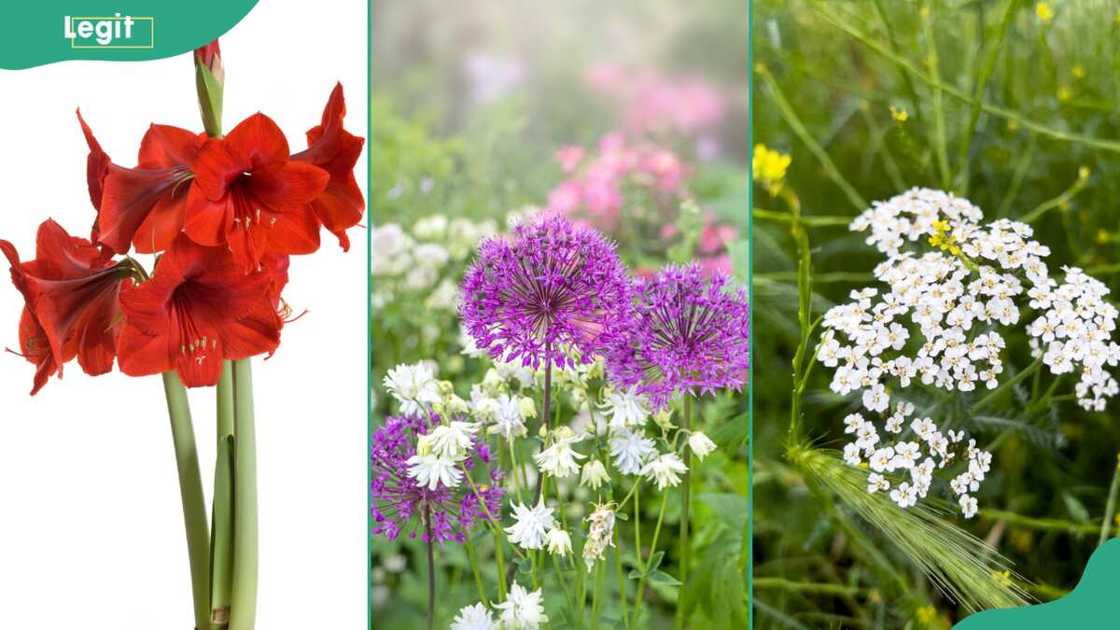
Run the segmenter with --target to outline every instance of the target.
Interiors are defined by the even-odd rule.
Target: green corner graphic
[[[1020,608],[989,610],[973,614],[953,627],[957,630],[1026,630],[1064,628],[1081,630],[1108,629],[1120,627],[1120,621],[1117,616],[1117,584],[1120,577],[1120,539],[1111,539],[1092,554],[1081,579],[1073,591],[1058,600],[1042,604]]]
[[[5,9],[4,17],[11,30],[0,42],[0,69],[17,70],[70,60],[141,61],[175,56],[202,46],[227,32],[251,10],[258,0],[194,0],[190,2],[168,2],[164,0],[133,0],[125,6],[100,0],[50,0],[42,2],[13,4]]]

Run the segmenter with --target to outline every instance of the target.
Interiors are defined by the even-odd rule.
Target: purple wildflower
[[[549,363],[562,367],[572,362],[567,350],[575,350],[585,363],[617,333],[616,322],[623,318],[630,304],[629,287],[625,269],[615,252],[614,245],[593,229],[576,225],[560,216],[533,218],[516,227],[511,239],[489,239],[481,244],[477,259],[467,271],[462,284],[464,297],[461,313],[465,326],[477,345],[496,359],[511,361],[520,357],[523,365],[538,368]]]
[[[396,416],[387,418],[384,424],[373,433],[370,444],[372,533],[394,540],[404,531],[413,539],[419,534],[422,540],[428,542],[424,518],[430,513],[433,542],[465,542],[466,534],[486,515],[486,509],[497,518],[502,496],[500,471],[495,468],[489,470],[489,484],[477,484],[485,509],[469,484],[453,490],[441,485],[432,491],[407,475],[409,458],[416,454],[416,439],[429,431],[430,425],[426,419],[413,416]],[[472,471],[477,463],[488,464],[491,454],[485,443],[479,442],[473,455],[464,462]]]
[[[745,289],[727,290],[730,278],[718,272],[707,278],[698,264],[686,266],[667,266],[652,277],[634,281],[636,306],[628,334],[617,338],[606,356],[611,381],[623,387],[636,386],[639,392],[646,394],[654,406],[663,407],[678,394],[704,394],[725,388],[740,389],[747,379],[749,360],[749,308]]]

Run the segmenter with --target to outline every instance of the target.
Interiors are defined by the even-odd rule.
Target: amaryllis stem
[[[186,392],[176,372],[169,371],[162,374],[177,465],[191,574],[193,604],[196,630],[210,630],[209,577],[209,530],[199,468],[199,463],[193,427]]]
[[[213,497],[210,578],[211,621],[217,630],[226,627],[229,621],[229,602],[231,586],[231,566],[233,558],[233,506],[235,435],[235,414],[233,372],[232,363],[227,359],[223,364],[216,390],[217,412],[217,440]]]
[[[253,630],[255,622],[258,568],[257,491],[255,429],[251,367],[250,358],[233,361],[235,447],[234,452],[234,535],[229,630]]]
[[[428,630],[434,630],[435,626],[435,597],[436,593],[433,532],[432,531],[430,506],[425,506],[424,520],[426,529],[426,539],[428,574]]]

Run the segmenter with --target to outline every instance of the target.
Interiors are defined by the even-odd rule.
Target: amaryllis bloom
[[[255,270],[268,254],[308,254],[319,248],[319,223],[311,204],[326,189],[330,176],[326,170],[303,161],[290,159],[288,142],[275,122],[259,112],[241,122],[222,139],[209,138],[193,163],[195,179],[188,193],[185,232],[196,243],[206,246],[228,248],[244,270]]]
[[[468,532],[489,514],[498,517],[503,493],[501,489],[502,474],[497,467],[490,467],[488,472],[489,484],[463,482],[453,489],[443,484],[430,486],[409,475],[410,461],[417,456],[417,442],[420,436],[429,432],[429,428],[439,422],[434,415],[431,420],[418,416],[391,416],[373,434],[370,441],[372,533],[394,540],[404,531],[413,539],[419,534],[425,542],[429,541],[425,514],[431,516],[431,542],[465,541]],[[489,465],[492,457],[485,443],[478,442],[463,463],[469,472],[479,465]]]
[[[343,119],[346,113],[342,85],[337,83],[323,112],[321,124],[307,131],[308,149],[292,156],[292,160],[306,162],[324,169],[329,175],[327,187],[310,203],[315,215],[322,224],[338,238],[344,251],[349,249],[349,240],[345,231],[360,222],[365,206],[364,199],[355,179],[353,171],[362,150],[364,139],[347,132],[343,127]]]
[[[614,343],[607,354],[608,371],[616,385],[626,387],[636,386],[638,391],[646,394],[655,407],[663,407],[676,396],[710,393],[723,388],[739,389],[746,382],[749,359],[749,308],[745,289],[731,290],[729,277],[718,272],[707,277],[698,264],[686,266],[667,266],[652,277],[635,280],[636,306],[629,333],[612,338]]]
[[[463,301],[461,311],[464,326],[477,345],[498,360],[510,361],[520,358],[522,364],[536,368],[549,363],[563,367],[574,362],[569,351],[576,350],[581,360],[587,362],[616,335],[616,322],[626,320],[630,304],[630,289],[625,270],[615,251],[614,245],[593,229],[577,226],[562,217],[548,216],[531,219],[515,228],[511,239],[495,238],[483,242],[476,260],[467,271],[462,284]]]
[[[82,238],[71,236],[52,219],[40,224],[37,236],[35,259],[21,263],[14,245],[0,239],[0,249],[9,260],[13,283],[24,296],[25,304],[19,327],[19,344],[22,355],[37,366],[32,393],[37,393],[55,372],[61,376],[63,364],[76,357],[86,374],[99,375],[111,370],[115,354],[116,336],[120,320],[117,300],[122,281],[129,275],[131,267],[127,262],[113,261],[111,253]]]
[[[133,244],[138,252],[149,253],[167,250],[184,226],[187,196],[193,177],[191,166],[206,140],[206,135],[167,125],[151,125],[141,140],[137,168],[125,168],[113,163],[103,150],[79,112],[78,118],[90,151],[87,161],[87,177],[91,200],[98,213],[93,233],[96,240],[118,253],[126,253]]]
[[[236,360],[274,351],[279,344],[282,322],[272,298],[276,280],[273,268],[245,274],[227,249],[202,247],[182,236],[159,261],[151,278],[139,284],[127,282],[119,295],[125,320],[118,343],[119,365],[124,373],[134,376],[155,374],[175,369],[187,387],[215,385],[219,378],[223,359]]]

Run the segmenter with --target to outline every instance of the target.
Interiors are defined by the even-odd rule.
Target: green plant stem
[[[986,87],[1006,37],[1018,0],[1006,0],[996,36],[988,39],[988,45],[983,59],[978,69],[973,92],[974,100],[970,105],[969,118],[959,155],[958,187],[962,195],[966,195],[969,189],[971,154],[972,144],[982,109],[981,105]]]
[[[175,371],[167,371],[162,376],[176,459],[191,574],[193,604],[196,630],[210,630],[209,569],[210,553],[209,546],[209,527],[207,521],[205,501],[202,488],[197,450],[192,421],[185,389]]]
[[[488,605],[489,601],[486,597],[483,582],[481,576],[477,555],[469,536],[468,535],[464,545],[468,556],[480,601]]]
[[[235,415],[232,364],[229,360],[224,360],[216,392],[217,441],[212,509],[212,522],[210,568],[210,619],[216,628],[225,628],[229,618],[231,579],[231,564],[233,553],[233,477],[235,445]]]
[[[1120,491],[1120,458],[1119,456],[1114,472],[1110,486],[1105,512],[1102,522],[1098,542],[1098,546],[1102,545],[1108,540],[1110,531],[1114,528],[1113,521],[1116,510],[1117,496]]]
[[[1088,177],[1084,177],[1079,174],[1078,177],[1070,187],[1057,196],[1043,202],[1029,212],[1022,216],[1019,220],[1025,223],[1031,224],[1037,221],[1048,212],[1053,209],[1061,207],[1066,204],[1085,188],[1088,182]]]
[[[595,583],[593,595],[591,626],[593,630],[597,630],[600,626],[600,616],[601,594],[603,584],[602,575],[602,563],[597,563],[595,569]]]
[[[554,572],[555,571],[566,601],[573,605],[575,604],[572,598],[570,589],[568,587],[567,581],[554,554],[548,553]]]
[[[844,31],[874,51],[900,67],[930,87],[935,87],[947,94],[970,105],[976,100],[964,92],[950,85],[940,83],[922,71],[912,62],[886,48],[861,31],[823,7],[828,5],[816,2],[815,6],[825,20]],[[1025,128],[1047,137],[1061,141],[1080,144],[1098,149],[1114,152],[1120,152],[1120,142],[1100,139],[1088,135],[1066,132],[1024,117],[1011,110],[980,101],[982,111],[1014,122]]]
[[[253,630],[255,625],[258,572],[258,530],[255,425],[251,367],[250,358],[233,361],[235,451],[234,456],[234,537],[230,609],[230,630]]]
[[[861,588],[840,584],[805,582],[793,581],[778,577],[756,577],[752,580],[755,588],[766,590],[771,589],[802,593],[844,596],[858,595],[863,592]]]
[[[689,536],[690,494],[692,461],[691,450],[686,448],[685,460],[686,470],[683,475],[681,491],[680,549],[681,553],[680,568],[680,581],[684,583],[688,576],[691,550]],[[685,393],[683,403],[682,428],[686,434],[690,429],[692,406],[692,395]]]
[[[983,517],[990,520],[1001,520],[1015,526],[1044,531],[1064,532],[1072,535],[1081,536],[1099,533],[1099,526],[1092,523],[1076,523],[1060,519],[1030,517],[1007,511],[992,509],[985,509],[979,513]]]
[[[940,77],[939,60],[936,42],[932,26],[932,2],[928,2],[923,5],[921,13],[923,30],[929,49],[927,60],[929,69],[933,82],[933,91],[934,137],[933,142],[938,168],[941,178],[941,187],[947,189],[950,183],[950,170],[947,154],[947,145],[942,84]]]
[[[499,600],[504,601],[506,598],[506,586],[507,582],[501,533],[496,530],[493,533],[495,545],[495,553],[498,571],[498,582]]]
[[[840,216],[803,216],[798,219],[803,226],[808,227],[847,227],[852,222],[853,218]],[[761,219],[784,223],[792,223],[795,219],[791,213],[780,212],[756,207],[752,209],[753,218]]]
[[[997,399],[1005,392],[1024,380],[1040,367],[1042,360],[1041,355],[1020,372],[991,391],[978,401],[971,407],[970,412],[974,415]]]
[[[640,547],[636,552],[638,555],[638,560],[642,567],[642,572],[638,584],[637,591],[635,596],[634,617],[633,621],[636,625],[640,617],[641,612],[646,580],[651,569],[652,559],[656,552],[656,548],[663,521],[667,503],[668,493],[662,493],[661,503],[659,509],[658,517],[650,547],[650,551],[643,565],[641,558],[641,552]]]
[[[552,374],[551,343],[546,341],[545,353],[546,359],[542,400],[542,417],[546,431],[551,431],[551,415],[550,417]],[[535,494],[534,505],[539,504],[543,495],[543,474],[538,475]]]
[[[622,607],[622,616],[626,628],[630,628],[629,609],[628,605],[627,582],[624,571],[622,561],[621,536],[617,527],[612,534],[615,540],[614,550],[613,554],[615,561],[616,575],[619,591],[619,600]]]
[[[428,630],[434,630],[435,626],[436,590],[434,552],[434,543],[432,531],[431,516],[430,506],[425,505],[424,513],[423,517],[426,531],[426,538],[425,543],[426,547],[427,569],[428,601],[427,620]]]
[[[808,131],[782,92],[773,76],[763,64],[757,64],[756,69],[770,91],[779,113],[794,132],[821,164],[825,173],[841,190],[850,202],[861,212],[869,206],[842,174],[822,147]]]

